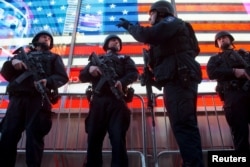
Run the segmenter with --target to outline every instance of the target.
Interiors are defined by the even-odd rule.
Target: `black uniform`
[[[250,55],[248,52],[232,50],[227,50],[212,56],[211,56],[207,64],[207,72],[210,79],[214,79],[218,81],[217,84],[216,90],[221,98],[224,102],[224,108],[226,119],[231,129],[233,137],[234,147],[235,145],[235,150],[240,151],[249,151],[249,130],[248,126],[250,122],[250,102],[249,104],[250,98],[250,82],[245,78],[236,78],[233,71],[233,68],[247,69],[248,73],[250,72],[247,64],[250,64]]]
[[[122,100],[118,100],[110,88],[110,85],[106,82],[102,87],[98,94],[94,93],[92,99],[90,103],[90,108],[88,116],[85,121],[86,127],[86,131],[88,134],[87,167],[102,167],[102,147],[104,138],[107,132],[108,132],[112,147],[112,167],[128,167],[128,160],[126,148],[126,131],[128,130],[130,122],[130,111],[126,103]],[[115,53],[108,53],[107,55],[100,57],[101,61],[110,67],[114,69],[117,76],[115,79],[120,81],[122,83],[122,87],[125,88],[133,82],[137,80],[138,76],[138,72],[134,62],[129,56],[119,55]],[[79,77],[82,82],[91,82],[94,92],[96,87],[100,80],[100,77],[95,78],[90,75],[89,71],[89,67],[94,64],[90,62],[80,73]]]
[[[34,75],[30,75],[24,70],[16,70],[12,65],[12,59],[18,59],[22,58],[21,54],[16,54],[10,61],[5,62],[2,68],[1,73],[9,83],[7,90],[9,97],[9,103],[1,129],[0,152],[0,165],[6,167],[15,167],[17,144],[21,137],[22,132],[26,130],[26,162],[28,167],[40,167],[41,163],[44,146],[44,136],[50,131],[52,123],[51,116],[51,105],[37,90],[34,85]],[[31,60],[35,60],[36,64],[40,65],[37,72],[41,72],[36,79],[47,79],[46,89],[51,90],[57,90],[57,88],[67,83],[68,77],[64,68],[64,65],[60,56],[49,51],[39,52],[35,50],[27,54]],[[50,100],[51,98],[55,97],[49,96]]]
[[[153,71],[156,81],[164,87],[164,100],[166,108],[169,114],[169,117],[174,134],[180,149],[183,160],[185,166],[199,167],[203,166],[202,159],[202,152],[200,135],[197,123],[196,111],[197,91],[198,84],[201,80],[201,71],[200,66],[194,59],[199,52],[199,48],[197,46],[197,41],[194,35],[193,29],[189,27],[187,23],[173,16],[166,16],[164,19],[155,24],[151,27],[143,27],[139,25],[129,25],[127,30],[136,40],[150,45],[150,65]]]

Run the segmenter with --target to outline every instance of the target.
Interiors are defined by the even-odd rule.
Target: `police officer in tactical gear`
[[[111,90],[111,86],[114,86],[116,90],[123,94],[127,86],[137,80],[138,76],[138,71],[133,60],[128,56],[117,53],[121,50],[122,46],[122,40],[116,35],[111,34],[107,36],[104,42],[103,48],[106,53],[104,56],[99,56],[98,59],[108,67],[113,68],[116,74],[117,74],[114,79],[114,85],[109,85],[108,82],[105,82],[98,93],[93,93],[92,97],[90,101],[90,108],[89,113],[85,121],[86,128],[86,132],[88,136],[87,160],[86,167],[102,167],[102,148],[104,137],[108,131],[110,141],[112,146],[112,159],[111,166],[118,167],[128,167],[128,158],[126,148],[126,133],[129,127],[130,121],[130,111],[123,99],[118,99]],[[90,82],[93,88],[93,92],[94,92],[98,84],[102,82],[101,79],[104,77],[101,68],[97,66],[90,61],[85,68],[80,71],[79,78],[82,82]]]
[[[198,127],[196,111],[197,92],[197,88],[202,79],[200,65],[195,60],[195,56],[197,56],[199,52],[199,48],[198,43],[191,25],[176,17],[173,6],[168,1],[158,1],[153,3],[149,12],[149,21],[152,26],[145,27],[138,25],[134,25],[122,18],[116,26],[125,28],[137,41],[149,44],[150,66],[152,68],[155,79],[164,89],[164,102],[169,115],[171,126],[179,147],[183,162],[183,167],[204,167],[200,135]]]
[[[233,137],[234,147],[236,151],[247,152],[249,153],[249,140],[250,106],[250,86],[249,82],[250,78],[250,53],[242,49],[236,50],[234,44],[233,45],[234,38],[229,32],[225,31],[219,31],[215,36],[215,47],[219,48],[220,52],[213,56],[211,56],[207,64],[207,72],[210,79],[218,81],[217,82],[216,90],[221,99],[224,103],[223,107],[225,112],[225,116],[228,124],[230,127]]]
[[[6,114],[3,120],[1,129],[0,150],[0,165],[6,167],[14,167],[15,165],[17,150],[17,144],[21,137],[24,130],[26,134],[26,163],[28,167],[40,167],[41,165],[44,146],[44,136],[50,131],[52,124],[52,116],[51,111],[53,102],[47,99],[56,98],[54,95],[50,94],[52,90],[55,90],[68,82],[68,77],[62,60],[60,56],[50,51],[53,47],[53,37],[49,32],[41,31],[33,37],[32,44],[35,46],[27,53],[21,48],[15,51],[15,55],[9,60],[5,62],[1,70],[1,75],[10,83],[7,87],[7,92],[9,96],[9,104],[7,108]],[[32,73],[35,71],[30,71],[29,67],[36,67],[38,64],[37,73]],[[45,92],[41,93],[40,91],[41,86]],[[26,57],[29,57],[29,61],[27,61]],[[33,65],[28,63],[33,62]]]

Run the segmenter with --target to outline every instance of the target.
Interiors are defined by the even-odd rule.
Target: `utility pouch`
[[[248,80],[243,84],[242,88],[244,91],[249,92],[250,90],[250,80]]]
[[[49,91],[48,95],[49,99],[52,104],[56,104],[59,100],[60,98],[59,92],[58,94],[58,89],[53,89]]]
[[[181,85],[185,88],[187,88],[189,86],[190,82],[190,72],[188,68],[186,68],[188,67],[184,65],[179,67],[178,68],[178,78],[181,83]]]
[[[224,101],[224,90],[223,85],[222,85],[218,83],[216,86],[215,90],[219,97],[220,97],[221,101]]]
[[[130,103],[128,102],[132,102],[134,95],[134,88],[130,87],[128,88],[127,89],[125,93],[125,97],[124,98],[125,102]]]
[[[92,85],[89,85],[86,90],[85,93],[88,101],[90,102],[92,100],[93,92]]]

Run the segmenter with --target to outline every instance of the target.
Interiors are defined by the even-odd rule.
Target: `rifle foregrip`
[[[103,86],[106,81],[104,77],[101,77],[98,83],[95,88],[94,93],[99,94],[100,94],[102,86]]]
[[[39,93],[43,93],[41,94],[45,93],[44,86],[41,84],[43,83],[37,82],[37,86],[36,87]]]
[[[46,92],[45,87],[41,84],[43,83],[38,82],[36,87],[38,91],[46,100],[50,105],[51,103],[51,102]]]
[[[150,85],[146,85],[146,90],[147,96],[148,100],[147,98],[148,101],[147,106],[149,107],[153,107],[154,105],[154,95],[152,90],[152,86]]]

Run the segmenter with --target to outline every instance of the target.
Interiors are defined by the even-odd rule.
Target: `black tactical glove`
[[[119,28],[122,27],[127,30],[130,24],[131,25],[132,25],[129,21],[123,18],[118,19],[121,21],[117,24],[115,25]]]

